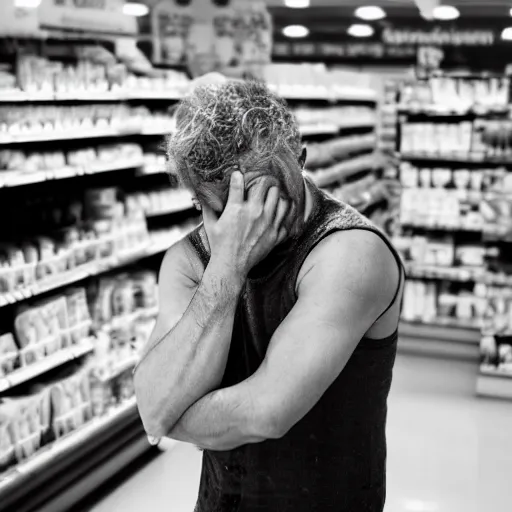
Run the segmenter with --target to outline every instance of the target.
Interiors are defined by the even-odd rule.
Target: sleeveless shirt
[[[312,409],[281,438],[245,445],[229,451],[204,451],[199,493],[195,512],[304,512],[325,511],[348,512],[381,512],[384,506],[386,489],[386,427],[387,404],[396,352],[397,336],[396,332],[387,338],[378,340],[362,338],[343,370]],[[301,234],[287,249],[286,257],[268,258],[265,266],[250,273],[242,292],[236,310],[228,359],[221,387],[227,387],[243,381],[255,372],[263,360],[272,335],[297,301],[296,282],[299,271],[309,253],[324,238],[335,231],[358,229],[371,231],[383,239],[401,266],[399,257],[384,234],[353,208],[330,197],[306,179],[313,196],[313,208]],[[187,237],[205,267],[209,260],[209,254],[202,239],[204,232],[200,226]]]

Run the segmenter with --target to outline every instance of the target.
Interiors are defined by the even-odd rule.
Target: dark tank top
[[[387,338],[378,340],[362,339],[338,377],[311,410],[281,438],[243,446],[229,451],[204,451],[199,493],[195,512],[302,512],[325,511],[348,512],[381,512],[384,506],[386,487],[386,441],[385,432],[388,398],[396,352],[397,332]],[[313,195],[313,208],[300,237],[288,244],[285,257],[281,254],[271,258],[251,273],[242,292],[236,311],[231,344],[222,387],[230,386],[245,380],[257,370],[263,360],[273,333],[297,301],[296,286],[297,276],[306,257],[321,240],[334,231],[360,229],[373,231],[384,240],[399,262],[398,256],[382,233],[354,209],[333,199],[306,180]],[[210,260],[203,241],[204,232],[199,226],[188,238],[204,265]]]

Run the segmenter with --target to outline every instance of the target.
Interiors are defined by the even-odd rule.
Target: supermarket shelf
[[[27,299],[56,289],[74,284],[84,279],[104,273],[130,264],[135,263],[141,259],[158,254],[168,249],[177,239],[173,238],[165,243],[161,243],[155,244],[151,243],[135,251],[128,253],[83,265],[71,272],[65,272],[48,282],[41,283],[37,283],[30,287],[12,292],[8,293],[0,294],[0,307],[20,302]]]
[[[418,278],[448,280],[458,282],[479,282],[484,280],[485,273],[482,268],[462,267],[446,267],[426,265],[422,265],[412,262],[406,262],[406,267],[408,278]]]
[[[430,162],[436,163],[441,162],[446,163],[450,162],[460,164],[479,164],[481,163],[497,165],[512,165],[512,158],[500,158],[478,153],[473,154],[463,153],[440,153],[418,152],[411,153],[409,152],[401,152],[400,155],[403,160],[413,161]]]
[[[14,372],[0,379],[0,393],[28,381],[68,362],[79,358],[93,351],[94,347],[93,338],[89,338],[78,345],[66,348],[46,357],[42,360],[34,363],[26,367],[15,370]]]
[[[5,93],[0,93],[0,103],[29,103],[55,101],[74,101],[78,102],[111,101],[142,100],[163,100],[176,101],[180,99],[184,96],[185,92],[167,90],[163,91],[154,90],[114,91],[84,91],[78,94],[76,91],[66,92],[26,93],[20,90],[15,90]]]
[[[429,223],[425,223],[406,221],[401,220],[401,225],[406,228],[415,228],[429,230],[440,231],[455,232],[459,231],[475,233],[480,233],[483,231],[483,227],[479,227],[460,225],[452,225]]]
[[[337,134],[339,132],[339,128],[336,124],[332,123],[322,123],[320,124],[303,125],[299,127],[300,132],[302,136],[321,135]]]
[[[139,176],[143,176],[159,174],[163,174],[167,173],[165,166],[161,166],[152,164],[143,164],[139,169],[137,173]]]
[[[487,397],[507,399],[512,399],[512,373],[508,372],[508,373],[496,370],[493,370],[485,368],[481,368],[477,380],[476,390],[478,395]]]
[[[24,134],[16,135],[8,135],[4,134],[0,135],[0,145],[17,144],[40,142],[60,141],[65,140],[102,138],[121,137],[135,135],[146,135],[148,136],[165,135],[173,131],[174,126],[170,125],[167,127],[158,127],[153,129],[145,128],[121,130],[111,129],[99,130],[95,129],[89,130],[70,130],[53,133]]]
[[[188,201],[178,202],[171,207],[173,208],[167,208],[163,210],[159,210],[146,213],[146,218],[153,218],[161,216],[170,215],[175,213],[187,211],[188,210],[194,208],[194,203],[190,200],[186,200]]]
[[[353,158],[334,165],[326,169],[320,169],[313,172],[307,172],[308,176],[312,179],[315,184],[320,187],[326,187],[338,183],[342,183],[352,175],[365,170],[371,171],[377,162],[375,155],[372,153]]]
[[[450,116],[466,116],[475,115],[484,116],[490,114],[501,113],[505,113],[509,111],[509,105],[497,105],[493,106],[475,105],[471,106],[463,105],[458,106],[438,104],[410,104],[397,104],[396,109],[400,114],[417,115]]]
[[[480,330],[477,325],[471,326],[467,326],[450,324],[414,323],[401,321],[399,329],[399,342],[398,346],[401,351],[406,352],[424,355],[447,357],[474,361],[479,359]]]
[[[87,424],[39,451],[30,459],[9,470],[0,477],[0,511],[28,512],[33,510],[58,512],[73,509],[70,504],[74,504],[99,486],[97,479],[99,472],[103,483],[122,468],[119,457],[122,453],[125,465],[127,452],[131,452],[131,459],[150,449],[139,418],[135,399],[133,398],[101,417],[95,418]],[[134,445],[138,446],[137,455],[133,451]],[[68,493],[71,486],[74,493]]]
[[[288,86],[269,84],[269,88],[273,90],[280,96],[287,100],[316,100],[332,102],[341,102],[345,101],[362,102],[377,102],[377,94],[375,90],[362,87],[349,86],[337,88],[335,92],[330,92],[324,87],[306,86],[302,87],[298,86]]]
[[[68,166],[59,169],[49,170],[42,170],[33,172],[13,171],[0,171],[0,188],[9,188],[32,184],[41,183],[47,181],[51,181],[80,176],[98,174],[107,172],[141,167],[143,164],[143,159],[129,160],[117,160],[113,162],[101,163],[96,163],[90,166],[82,166],[78,167]]]

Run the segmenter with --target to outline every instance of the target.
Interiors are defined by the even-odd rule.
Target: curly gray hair
[[[274,94],[262,83],[254,81],[231,81],[197,86],[192,93],[180,102],[176,114],[177,130],[167,141],[167,151],[172,173],[177,175],[182,184],[192,188],[206,182],[223,182],[235,168],[270,169],[283,155],[294,156],[296,163],[301,154],[301,140],[297,123],[286,102]]]

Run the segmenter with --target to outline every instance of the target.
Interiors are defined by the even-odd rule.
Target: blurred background
[[[290,0],[4,0],[0,1],[0,327],[0,511],[193,512],[202,455],[196,448],[167,440],[157,447],[149,446],[137,412],[131,375],[140,348],[148,340],[157,312],[157,272],[165,251],[200,221],[189,196],[167,173],[163,137],[173,131],[175,105],[189,90],[191,80],[210,71],[266,81],[294,110],[308,151],[307,174],[331,195],[355,207],[388,233],[404,257],[408,272],[397,361],[389,403],[387,512],[504,512],[512,510],[512,446],[512,181],[512,129],[510,80],[512,57],[512,2],[505,0],[388,0],[384,1]]]

